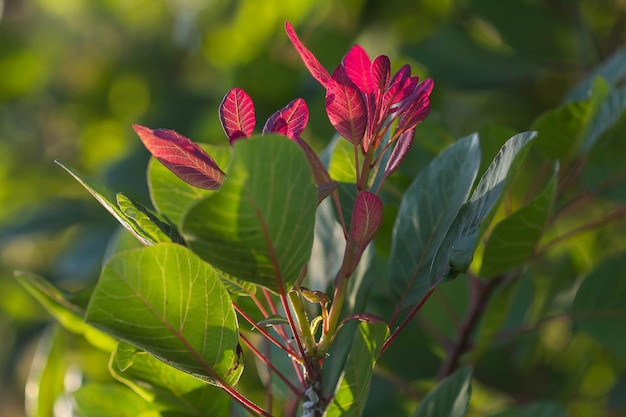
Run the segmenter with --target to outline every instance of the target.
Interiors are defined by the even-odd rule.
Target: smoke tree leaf
[[[390,260],[390,285],[397,298],[402,301],[403,306],[414,304],[427,292],[433,283],[429,276],[429,268],[442,239],[469,194],[480,164],[480,149],[478,136],[475,134],[459,140],[448,147],[435,158],[415,179],[403,197],[393,230]]]
[[[317,192],[311,171],[302,149],[295,143],[284,136],[266,135],[248,140],[235,142],[235,153],[226,179],[220,191],[200,201],[189,210],[183,220],[182,233],[189,247],[202,258],[218,268],[238,279],[255,283],[276,292],[288,291],[295,282],[310,257],[313,240],[315,215],[317,204]]]
[[[183,246],[169,243],[160,243],[152,246],[120,253],[112,257],[105,266],[87,308],[86,321],[99,329],[146,351],[176,368],[215,384],[226,383],[231,385],[236,383],[243,369],[239,353],[237,320],[231,300],[216,271]]]
[[[478,240],[482,235],[490,223],[507,187],[529,150],[536,132],[524,132],[514,136],[505,143],[484,174],[475,189],[470,199],[461,208],[441,243],[431,266],[431,279],[437,279],[441,277],[454,278],[460,273],[467,271],[471,263]]]

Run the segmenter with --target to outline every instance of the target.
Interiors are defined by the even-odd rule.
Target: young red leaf
[[[408,152],[413,141],[415,133],[415,128],[414,128],[403,133],[399,136],[397,140],[394,148],[386,165],[384,173],[384,177],[386,178],[396,171]]]
[[[372,193],[365,191],[358,194],[356,199],[350,227],[350,236],[358,245],[363,250],[373,238],[375,234],[378,230],[382,222],[382,214],[383,204],[379,197]]]
[[[409,77],[405,78],[402,78],[392,83],[386,93],[385,93],[383,101],[384,101],[386,107],[389,108],[394,105],[401,102],[409,97],[414,92],[416,87],[418,84],[418,77]]]
[[[408,109],[404,111],[396,129],[395,136],[398,136],[410,130],[415,128],[416,125],[424,120],[428,115],[430,111],[430,103],[428,94],[423,93],[418,99],[412,102]]]
[[[373,62],[371,66],[371,77],[373,84],[375,92],[383,92],[387,85],[389,81],[390,75],[390,61],[388,57],[384,55],[379,55]]]
[[[223,128],[231,144],[238,139],[251,136],[253,132],[256,122],[253,102],[249,95],[243,90],[239,88],[233,88],[227,93],[219,107],[220,120]]]
[[[303,62],[313,77],[320,82],[325,88],[330,78],[331,78],[328,72],[321,64],[313,54],[313,53],[304,46],[298,37],[291,23],[286,21],[285,27],[287,35],[300,56]]]
[[[337,132],[351,143],[358,144],[362,141],[365,131],[367,120],[367,111],[365,102],[363,96],[357,87],[346,74],[341,64],[333,74],[331,78],[328,82],[326,96],[326,109],[329,120]]]
[[[295,139],[299,137],[305,128],[308,121],[309,114],[307,106],[305,102],[301,97],[292,101],[286,106],[272,115],[267,121],[263,129],[263,134],[273,132],[283,134],[291,139]],[[276,125],[278,120],[283,120],[285,127],[280,126],[280,129],[285,131],[278,131]]]
[[[367,94],[371,93],[374,87],[372,78],[371,69],[372,64],[369,57],[363,48],[359,45],[354,45],[344,57],[341,64],[344,68],[347,75],[362,93]]]
[[[224,173],[212,158],[199,146],[184,136],[172,130],[158,129],[154,130],[140,125],[134,124],[133,128],[140,138],[144,145],[153,156],[177,176],[184,181],[196,187],[211,190],[218,189],[224,178]]]

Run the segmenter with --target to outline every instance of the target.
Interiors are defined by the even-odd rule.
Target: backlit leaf
[[[322,86],[326,87],[331,77],[327,70],[326,70],[312,53],[312,52],[305,47],[300,40],[295,31],[292,24],[290,22],[286,22],[285,27],[287,35],[300,56],[303,62],[313,77],[320,82]]]
[[[374,87],[371,69],[371,61],[365,50],[359,45],[354,45],[343,58],[341,65],[342,65],[348,78],[350,79],[363,94],[368,94],[372,92]]]
[[[327,84],[326,99],[326,112],[331,123],[337,132],[343,137],[353,144],[357,144],[361,143],[365,132],[367,121],[367,110],[365,101],[361,92],[351,79],[347,75],[342,66],[339,66]]]
[[[161,129],[154,130],[140,125],[132,125],[145,146],[153,156],[180,178],[184,181],[198,188],[213,190],[219,188],[224,178],[224,174],[212,157],[205,152],[201,147],[184,136],[171,130]]]
[[[231,385],[236,383],[243,369],[243,365],[240,361],[237,320],[231,300],[216,271],[186,248],[172,243],[162,243],[121,253],[112,257],[105,266],[87,309],[86,321],[105,332],[144,350],[172,366],[212,383],[220,384],[222,380]]]
[[[220,105],[219,110],[220,121],[225,132],[231,144],[238,139],[251,136],[254,130],[256,123],[254,105],[250,96],[243,90],[239,88],[232,88],[226,95]]]
[[[382,211],[383,205],[381,200],[375,194],[365,191],[358,194],[356,200],[352,216],[350,228],[350,237],[360,246],[364,248],[371,241],[378,230],[382,221]]]
[[[228,177],[220,191],[200,201],[189,210],[182,224],[183,236],[191,249],[204,259],[235,278],[256,283],[277,292],[289,290],[300,274],[303,267],[310,257],[317,200],[317,192],[307,160],[301,148],[294,142],[282,136],[266,135],[245,141],[236,141],[235,154],[228,170]]]
[[[263,129],[264,134],[273,132],[276,133],[284,134],[291,139],[296,139],[300,137],[306,126],[309,116],[308,109],[304,100],[300,98],[297,98],[292,101],[286,106],[272,115],[267,121]],[[283,127],[278,128],[277,124],[279,120],[283,122],[280,123]]]

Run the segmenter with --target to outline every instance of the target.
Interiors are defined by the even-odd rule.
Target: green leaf
[[[621,87],[612,91],[594,116],[583,142],[581,149],[584,152],[588,152],[596,143],[604,133],[618,121],[626,109],[626,87]]]
[[[76,403],[77,409],[80,415],[92,417],[157,417],[161,415],[157,406],[147,401],[123,385],[117,384],[104,384],[92,383],[83,386],[74,393],[74,399]]]
[[[536,132],[525,132],[514,136],[506,142],[494,159],[476,187],[469,201],[463,205],[446,234],[438,249],[431,267],[431,278],[435,280],[441,277],[452,278],[456,277],[459,273],[467,271],[471,263],[477,243],[490,223],[508,185],[528,152]]]
[[[389,335],[389,329],[385,323],[374,323],[360,322],[343,373],[334,395],[333,399],[326,410],[325,417],[359,417],[363,412],[369,392],[369,388],[373,370],[381,347]]]
[[[333,181],[355,184],[356,180],[355,149],[354,145],[341,137],[337,137],[329,147],[332,147],[332,152],[328,171]],[[360,164],[362,161],[362,156],[360,150],[357,150]]]
[[[237,319],[229,296],[216,271],[184,247],[169,243],[162,243],[151,246],[114,255],[105,266],[91,299],[86,316],[87,322],[114,336],[140,348],[175,367],[212,383],[224,382],[231,385],[236,383],[244,367],[240,362]]]
[[[577,152],[589,127],[588,125],[592,117],[609,92],[609,87],[603,79],[599,78],[595,81],[590,97],[580,101],[574,101],[566,103],[557,108],[544,113],[535,121],[532,129],[538,131],[538,136],[536,140],[536,145],[548,158],[557,159],[567,159]]]
[[[517,407],[508,409],[490,416],[491,417],[567,417],[568,415],[567,411],[558,403],[545,401],[547,402],[537,402],[521,407]]]
[[[118,207],[128,219],[134,222],[137,230],[141,231],[142,235],[148,240],[154,243],[163,242],[172,242],[172,237],[170,236],[174,231],[165,223],[159,220],[144,207],[139,204],[134,202],[122,193],[118,193],[116,197]]]
[[[471,394],[471,388],[470,384],[472,375],[472,368],[467,367],[459,370],[445,379],[434,388],[424,399],[420,404],[413,417],[463,417],[467,410]]]
[[[232,399],[219,388],[210,385],[184,372],[178,370],[157,359],[153,356],[125,342],[121,341],[111,357],[110,366],[111,372],[115,378],[149,401],[155,403],[168,410],[195,416],[214,415],[224,415]]]
[[[73,333],[82,335],[94,346],[98,348],[109,352],[115,349],[116,341],[112,338],[84,322],[84,309],[74,303],[68,299],[71,295],[63,293],[48,281],[41,277],[27,272],[19,271],[15,273],[16,280],[35,298],[36,298],[54,318],[65,328]]]
[[[393,230],[389,271],[392,290],[405,306],[417,303],[433,284],[429,276],[429,268],[438,247],[450,225],[469,194],[480,164],[480,149],[478,136],[474,134],[458,141],[449,146],[434,159],[416,178],[403,197]]]
[[[295,283],[311,254],[317,198],[317,192],[306,157],[299,146],[285,137],[277,135],[266,135],[235,142],[235,153],[222,188],[216,193],[200,201],[190,208],[183,221],[182,227],[183,235],[190,248],[202,258],[233,277],[258,284],[276,292],[286,292]]]
[[[604,262],[594,269],[583,281],[570,308],[570,312],[576,328],[588,334],[601,343],[621,358],[626,358],[626,305],[626,282],[624,272],[626,268],[626,253],[622,254]]]
[[[82,175],[73,169],[66,166],[59,161],[54,161],[63,168],[91,193],[94,198],[99,202],[127,229],[146,245],[155,243],[137,226],[133,220],[127,217],[121,209],[117,206],[115,197],[112,192],[107,189],[103,184],[96,180]]]
[[[546,221],[551,211],[555,196],[558,179],[558,163],[556,163],[552,177],[546,186],[531,202],[497,224],[492,231],[486,244],[480,273],[481,277],[491,277],[505,272],[523,263],[533,253],[543,234]]]

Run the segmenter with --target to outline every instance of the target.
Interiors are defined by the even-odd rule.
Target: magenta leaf
[[[286,106],[272,115],[267,121],[263,129],[263,134],[272,132],[282,134],[294,140],[300,136],[307,124],[309,115],[307,106],[305,102],[301,97],[292,101]],[[282,120],[284,122],[278,122]]]
[[[248,137],[252,135],[256,122],[253,102],[249,95],[243,90],[239,88],[233,88],[227,93],[219,107],[220,120],[223,128],[231,144],[238,139]]]
[[[198,188],[213,190],[218,189],[224,178],[224,173],[213,159],[201,147],[184,136],[172,130],[158,129],[154,130],[134,123],[133,127],[143,143],[150,153],[166,167],[182,180]]]
[[[418,77],[409,77],[407,78],[402,78],[391,84],[389,88],[385,94],[383,100],[385,104],[388,108],[407,99],[414,92],[416,87],[418,84]]]
[[[373,62],[371,66],[371,77],[374,87],[374,92],[383,92],[387,85],[389,81],[390,75],[390,61],[388,57],[384,55],[379,55]]]
[[[330,79],[330,75],[313,54],[313,53],[304,46],[298,37],[293,26],[290,22],[286,22],[285,27],[287,35],[300,56],[303,62],[313,77],[325,87]]]
[[[354,45],[344,57],[341,64],[344,68],[347,75],[363,94],[367,94],[371,93],[374,87],[371,71],[371,62],[369,57],[363,48],[359,45]]]
[[[404,111],[396,129],[395,135],[397,136],[415,128],[416,125],[424,120],[428,115],[430,111],[430,103],[428,94],[422,93],[422,95],[416,100],[412,102],[408,109]]]
[[[367,111],[365,102],[363,96],[357,87],[346,74],[341,64],[333,74],[327,85],[326,98],[326,109],[329,120],[337,132],[343,137],[353,144],[359,144],[362,140],[365,132],[367,121]]]
[[[408,152],[413,141],[415,133],[415,128],[414,128],[401,134],[397,140],[394,148],[386,165],[384,173],[384,178],[386,178],[396,171]]]
[[[383,204],[379,197],[372,193],[365,191],[357,194],[350,227],[350,237],[363,249],[371,241],[378,230],[382,222],[382,214]]]

